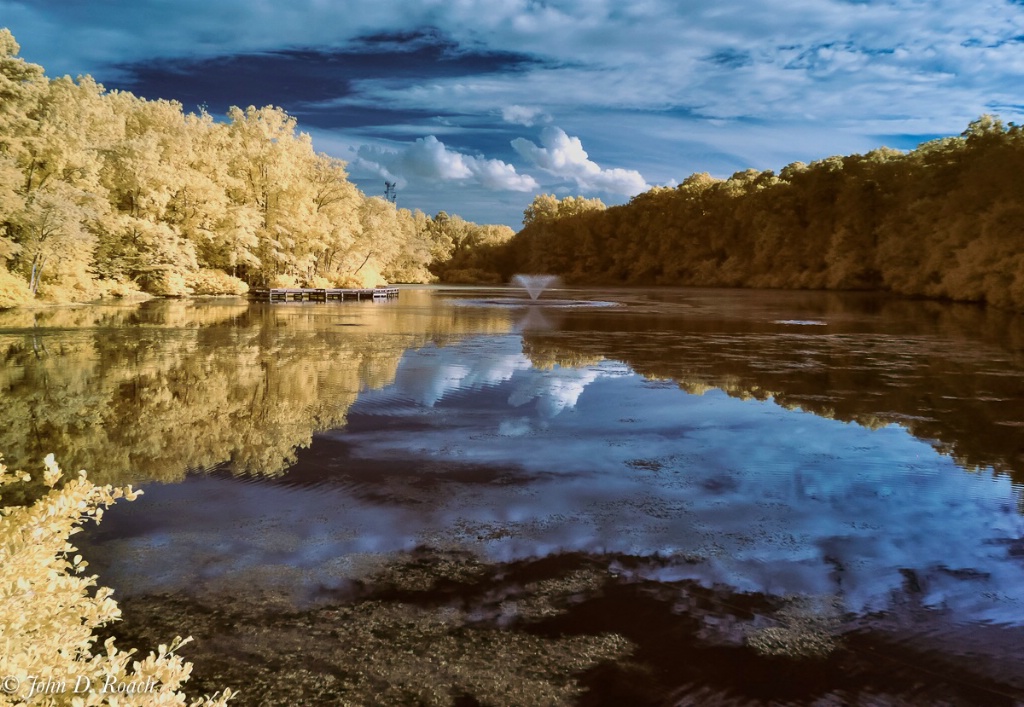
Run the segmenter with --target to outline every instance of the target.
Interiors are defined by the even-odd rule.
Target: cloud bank
[[[448,4],[401,0],[385,4],[356,0],[339,4],[305,0],[281,4],[256,4],[241,0],[214,3],[184,0],[171,6],[154,0],[86,4],[43,0],[0,0],[0,12],[32,58],[58,73],[130,71],[133,64],[160,58],[233,56],[305,48],[412,51],[431,38],[444,38],[451,59],[483,51],[537,57],[538,65],[482,78],[441,74],[428,81],[369,80],[361,85],[360,98],[385,97],[412,106],[460,105],[477,112],[507,105],[505,121],[522,122],[544,113],[560,116],[574,108],[684,109],[709,118],[811,116],[819,119],[926,118],[942,123],[954,111],[956,126],[989,106],[1024,113],[1016,88],[1024,74],[1024,5],[1006,0],[871,1],[799,0],[782,11],[762,0],[735,0],[727,4],[694,4],[657,0],[633,3],[508,0],[465,0]]]
[[[419,0],[263,3],[242,0],[161,2],[150,0],[69,3],[58,0],[0,0],[0,16],[22,44],[24,57],[44,65],[51,75],[90,73],[110,87],[179,100],[189,109],[221,89],[225,102],[281,105],[304,124],[335,133],[340,141],[380,146],[398,155],[364,154],[366,172],[460,186],[449,201],[422,206],[457,211],[468,184],[480,188],[477,194],[528,193],[532,179],[542,189],[574,188],[627,196],[649,183],[668,183],[702,170],[722,177],[749,167],[762,169],[887,146],[906,149],[933,137],[958,133],[982,113],[997,113],[1006,121],[1024,122],[1024,4],[1016,0],[796,0],[784,9],[763,0],[700,3],[648,0],[625,4],[606,0],[462,0],[446,3]],[[546,127],[537,140],[516,127]],[[430,135],[458,148],[426,143]],[[524,205],[506,205],[504,213],[521,212]],[[571,126],[571,137],[552,126]]]
[[[581,190],[603,192],[617,195],[632,196],[650,188],[639,171],[622,169],[603,169],[590,159],[579,138],[569,136],[560,128],[551,126],[544,129],[541,134],[541,147],[524,138],[517,138],[512,141],[513,148],[523,157],[536,166],[556,176],[572,180]]]
[[[399,150],[390,150],[378,147],[362,146],[357,150],[357,159],[350,164],[350,169],[368,171],[383,178],[396,181],[399,187],[404,187],[411,182],[452,181],[471,181],[489,190],[527,192],[536,190],[539,185],[531,176],[517,173],[515,167],[502,161],[463,154],[448,148],[433,135],[428,135]]]
[[[502,118],[505,122],[529,127],[538,123],[551,121],[551,117],[547,115],[537,107],[516,105],[511,105],[502,109]]]

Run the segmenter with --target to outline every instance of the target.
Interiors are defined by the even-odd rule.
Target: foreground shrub
[[[46,457],[43,482],[49,490],[32,505],[0,508],[0,671],[2,696],[8,703],[48,705],[186,705],[186,696],[179,691],[193,667],[174,652],[189,639],[176,638],[169,646],[163,645],[142,660],[134,660],[135,650],[123,651],[115,646],[113,637],[97,648],[94,630],[120,618],[120,611],[109,588],[96,586],[96,576],[81,575],[87,564],[68,541],[89,519],[99,522],[104,509],[120,498],[132,500],[141,492],[90,483],[84,471],[57,487],[62,474],[51,454]],[[31,481],[27,474],[10,471],[0,462],[0,486]],[[231,696],[230,689],[221,694],[192,701],[191,706],[224,705]]]
[[[249,290],[249,286],[239,278],[232,276],[221,270],[205,268],[187,276],[186,282],[195,295],[245,295]]]
[[[269,280],[269,288],[299,288],[300,284],[298,278],[292,275],[277,274]]]
[[[333,281],[327,278],[319,276],[314,276],[312,277],[308,277],[302,280],[302,286],[306,288],[325,289],[330,289],[336,287]]]
[[[101,287],[100,299],[149,299],[151,295],[144,293],[132,282],[121,279],[100,280],[97,284]]]
[[[159,269],[147,273],[139,277],[138,281],[144,292],[157,296],[172,297],[184,297],[192,294],[184,276],[180,273],[164,269]]]

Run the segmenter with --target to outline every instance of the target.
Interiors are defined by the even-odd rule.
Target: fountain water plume
[[[512,283],[524,288],[530,296],[532,300],[536,301],[544,290],[559,282],[558,276],[552,275],[531,275],[517,274],[512,279]]]

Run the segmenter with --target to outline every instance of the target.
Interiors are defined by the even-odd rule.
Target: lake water
[[[13,469],[54,451],[65,469],[87,468],[95,481],[141,485],[144,496],[109,510],[102,525],[76,537],[103,584],[114,587],[126,619],[112,630],[122,644],[150,647],[183,633],[197,638],[183,653],[196,664],[192,690],[241,689],[237,704],[616,705],[1021,705],[1024,697],[1024,317],[973,306],[899,300],[874,295],[683,289],[553,290],[534,303],[515,288],[406,288],[396,302],[270,305],[218,299],[0,314],[0,449]]]

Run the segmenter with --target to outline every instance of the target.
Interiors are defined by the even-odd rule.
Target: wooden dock
[[[361,289],[323,288],[277,288],[254,290],[250,292],[252,298],[260,301],[275,302],[296,302],[309,301],[314,302],[376,300],[384,300],[397,299],[399,295],[399,289],[395,287],[378,287]]]

